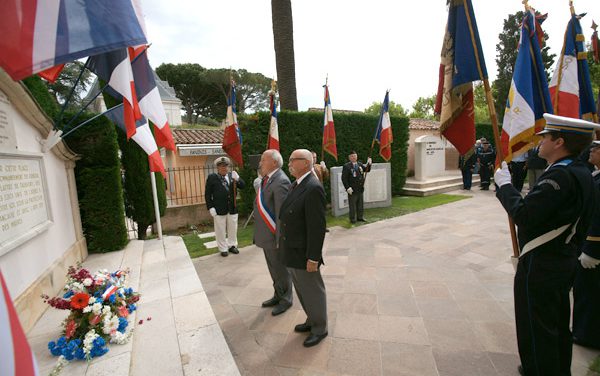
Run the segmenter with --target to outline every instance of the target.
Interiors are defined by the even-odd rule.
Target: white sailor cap
[[[588,121],[545,113],[543,115],[546,121],[546,125],[544,129],[536,134],[541,135],[552,132],[570,133],[577,134],[593,134],[594,130],[600,130],[600,125]]]
[[[593,148],[600,147],[600,140],[594,140],[593,142],[592,140],[591,148]]]
[[[216,166],[223,165],[227,165],[227,166],[231,165],[231,162],[229,158],[224,156],[220,157],[219,157],[214,161],[214,165]]]

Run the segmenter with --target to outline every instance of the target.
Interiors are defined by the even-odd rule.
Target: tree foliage
[[[390,116],[402,116],[407,117],[408,111],[404,109],[402,105],[390,100],[388,110]],[[382,102],[373,102],[369,107],[364,110],[364,113],[368,114],[373,115],[379,116],[381,111],[382,106]]]
[[[293,30],[293,20],[291,0],[271,0],[272,21],[273,35],[277,74],[279,83],[281,110],[298,111],[295,71],[294,45]]]
[[[225,118],[231,78],[236,82],[236,101],[238,113],[253,112],[266,109],[269,105],[268,92],[270,88],[271,80],[260,73],[253,73],[243,69],[238,70],[220,69],[208,69],[196,64],[189,63],[181,64],[169,64],[160,64],[156,71],[159,77],[168,82],[175,90],[177,96],[182,102],[186,115],[186,122],[190,124],[196,124],[201,117],[221,120]]]
[[[58,103],[63,104],[69,95],[75,84],[84,65],[82,62],[76,61],[75,62],[67,63],[54,83],[47,82],[48,91],[53,95],[57,102]],[[90,71],[85,69],[82,74],[79,82],[75,87],[73,94],[66,107],[67,110],[78,110],[83,106],[82,103],[83,95],[87,90],[92,81],[92,76]]]
[[[503,118],[514,69],[515,64],[518,51],[518,45],[520,37],[520,27],[524,14],[523,10],[509,15],[504,21],[503,31],[499,34],[499,41],[496,47],[497,54],[496,61],[498,69],[497,77],[492,86],[495,100],[495,106],[499,122]],[[550,53],[546,42],[548,38],[548,34],[544,32],[544,38],[541,51],[543,63],[549,79],[549,73],[554,63],[555,55]],[[535,15],[539,15],[538,11]]]
[[[419,97],[413,105],[411,113],[409,115],[410,118],[417,118],[433,120],[435,117],[434,111],[436,99],[436,93],[428,97]]]

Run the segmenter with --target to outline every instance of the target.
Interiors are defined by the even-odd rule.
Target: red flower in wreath
[[[67,339],[71,338],[75,332],[75,329],[76,331],[78,325],[77,324],[74,320],[69,320],[66,326],[65,331],[65,335]]]
[[[81,309],[85,308],[88,304],[90,296],[88,294],[84,293],[76,293],[71,299],[70,304],[72,308],[77,309]]]

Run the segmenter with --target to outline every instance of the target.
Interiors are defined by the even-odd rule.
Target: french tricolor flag
[[[38,371],[35,359],[20,322],[15,309],[2,273],[0,271],[0,350],[0,375],[18,375],[29,376],[38,375]]]
[[[133,5],[138,1],[126,0],[80,1],[70,0],[3,0],[0,3],[0,14],[2,18],[0,25],[0,66],[15,80],[19,80],[49,68],[85,57],[104,53],[118,48],[146,44],[147,41]]]
[[[124,121],[126,127],[127,139],[131,138],[136,133],[136,121],[142,118],[141,113],[137,99],[129,52],[127,48],[124,48],[91,57],[89,63],[89,69],[93,72],[100,78],[108,83],[109,87],[117,93],[123,98]]]
[[[383,102],[381,110],[377,128],[374,136],[374,140],[378,142],[380,147],[380,154],[384,160],[389,161],[391,157],[391,146],[393,139],[391,124],[389,113],[389,91],[387,91]]]
[[[114,285],[109,285],[111,286],[108,286],[104,293],[102,295],[102,300],[105,301],[111,297],[118,289],[118,287]]]
[[[277,104],[275,100],[275,95],[274,91],[270,91],[270,97],[271,121],[270,123],[268,144],[267,145],[267,149],[271,149],[280,150],[279,137],[278,127],[277,110]]]

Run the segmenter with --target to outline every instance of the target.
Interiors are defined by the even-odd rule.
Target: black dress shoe
[[[520,366],[519,364],[518,369],[519,374],[523,376],[524,374],[523,368],[521,364]]]
[[[362,218],[357,220],[360,222],[366,222],[368,221],[363,218]]]
[[[226,257],[228,256],[228,252],[227,251],[224,251],[220,252],[220,253],[222,257]]]
[[[306,323],[302,323],[295,326],[294,331],[302,333],[303,332],[308,332],[311,330],[311,326],[310,325]]]
[[[272,298],[263,302],[262,303],[262,307],[272,307],[278,305],[279,301],[279,299],[275,297],[272,297]]]
[[[326,331],[325,333],[320,335],[314,334],[309,335],[305,340],[303,343],[304,347],[311,347],[316,345],[322,341],[328,334]]]
[[[233,246],[229,248],[229,252],[235,254],[239,254],[239,249],[238,251],[237,247]]]
[[[285,303],[280,303],[274,307],[272,311],[272,315],[275,316],[279,315],[283,313],[289,309],[291,305],[289,305]]]

